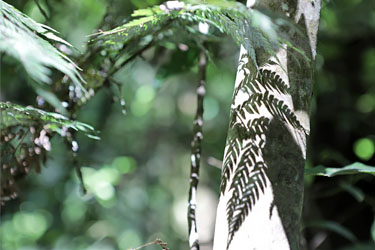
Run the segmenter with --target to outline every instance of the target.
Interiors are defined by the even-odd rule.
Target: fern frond
[[[89,137],[93,139],[99,139],[95,130],[92,126],[81,122],[71,120],[60,114],[56,113],[48,112],[29,106],[25,107],[15,104],[0,102],[1,118],[0,129],[3,129],[14,126],[26,126],[26,127],[39,125],[60,135],[65,137],[65,134],[68,129],[72,129],[76,131],[81,132],[85,134]]]
[[[137,10],[131,15],[134,19],[127,23],[109,31],[100,32],[92,35],[95,38],[89,42],[92,44],[96,44],[101,46],[107,49],[117,50],[121,48],[125,45],[129,43],[134,41],[138,41],[143,38],[149,35],[154,35],[154,33],[158,32],[169,22],[174,19],[173,13],[167,13],[161,10],[159,6],[156,6],[151,8]]]
[[[76,141],[72,141],[72,130],[81,132],[94,139],[99,139],[96,135],[95,130],[89,125],[79,122],[70,120],[60,114],[48,112],[28,106],[24,107],[19,105],[8,103],[0,102],[0,129],[1,133],[0,138],[1,145],[0,150],[1,163],[0,167],[1,171],[0,178],[0,203],[2,204],[9,200],[16,198],[18,191],[17,180],[28,174],[33,168],[36,172],[40,172],[42,166],[46,160],[47,152],[51,149],[50,138],[55,134],[62,136],[65,141],[72,144],[72,151],[77,151]]]
[[[133,20],[112,30],[98,33],[93,42],[109,47],[113,46],[120,48],[122,44],[126,44],[133,40],[139,39],[148,35],[154,35],[158,34],[162,40],[164,35],[160,33],[169,24],[173,24],[171,27],[182,30],[196,30],[196,34],[211,36],[210,32],[206,34],[202,34],[196,24],[205,23],[232,37],[235,42],[239,45],[243,45],[248,52],[253,63],[258,68],[256,54],[256,50],[260,49],[272,56],[276,56],[275,51],[280,48],[285,44],[293,50],[303,55],[305,54],[293,46],[286,36],[281,34],[281,26],[285,26],[286,21],[282,23],[279,19],[274,20],[268,15],[256,9],[249,9],[241,3],[229,1],[222,1],[208,0],[203,3],[200,1],[189,1],[183,2],[173,1],[169,1],[161,5],[146,9],[138,10],[133,13]]]
[[[0,0],[0,52],[3,52],[21,62],[29,76],[36,81],[46,83],[50,83],[50,68],[56,69],[68,76],[74,84],[84,90],[82,86],[83,80],[78,71],[78,67],[65,55],[54,47],[49,41],[56,42],[71,47],[69,43],[57,36],[57,32],[51,28],[45,25],[36,22],[32,19],[19,11],[12,6]]]

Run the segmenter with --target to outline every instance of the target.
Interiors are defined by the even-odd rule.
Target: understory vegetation
[[[189,221],[187,217],[188,201],[197,205],[197,223],[201,249],[212,249],[216,208],[220,189],[225,191],[227,172],[221,173],[222,164],[234,157],[224,155],[230,112],[240,45],[250,52],[248,60],[254,64],[254,79],[263,86],[283,92],[287,88],[283,81],[260,67],[257,51],[264,51],[270,56],[275,56],[275,50],[286,46],[296,60],[309,63],[308,57],[291,42],[288,31],[300,32],[287,18],[262,10],[248,11],[243,1],[171,1],[149,0],[145,1],[85,0],[14,0],[0,1],[1,129],[1,205],[0,245],[2,249],[129,249],[144,245],[150,249],[187,249],[191,226],[195,224],[195,207],[189,206]],[[324,0],[322,6],[316,60],[314,64],[315,80],[311,117],[311,128],[305,172],[305,187],[301,245],[306,249],[370,250],[375,248],[375,5],[373,0]],[[262,99],[270,100],[270,112],[280,113],[293,127],[302,128],[295,116],[282,102],[269,95],[252,100],[256,104]],[[230,233],[234,235],[242,222],[241,216],[228,209],[228,220],[231,224]],[[247,125],[261,134],[268,122],[265,118]],[[243,184],[239,177],[236,193]],[[261,77],[271,75],[272,81]],[[200,170],[192,170],[197,163]],[[199,181],[191,181],[199,174]],[[252,196],[259,195],[257,189]]]

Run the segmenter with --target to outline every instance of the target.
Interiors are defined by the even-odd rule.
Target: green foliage
[[[94,129],[86,124],[70,120],[58,113],[53,113],[31,107],[24,107],[15,104],[0,102],[1,114],[1,155],[4,159],[1,166],[2,179],[1,192],[1,203],[16,197],[17,193],[17,180],[28,173],[32,168],[39,172],[46,159],[46,152],[52,150],[49,138],[56,134],[64,137],[67,142],[72,144],[72,150],[76,151],[78,147],[77,143],[73,139],[73,131],[83,132],[92,139],[99,139]],[[77,91],[87,92],[82,85],[83,80],[78,71],[78,67],[66,55],[55,48],[52,43],[60,44],[61,48],[66,48],[70,50],[71,45],[56,35],[56,31],[45,25],[36,22],[7,3],[0,1],[0,51],[19,61],[34,81],[44,83],[51,83],[50,74],[50,68],[56,69],[63,73],[71,79]],[[61,113],[68,114],[66,110],[56,95],[32,81],[31,84],[39,95],[50,103]],[[63,78],[62,82],[66,82],[67,78]]]
[[[185,131],[191,129],[192,86],[195,54],[193,46],[186,51],[160,51],[151,49],[133,64],[117,74],[114,78],[120,83],[126,83],[126,88],[122,86],[122,92],[130,109],[125,120],[116,106],[112,105],[106,88],[95,88],[95,96],[75,113],[78,120],[86,121],[101,129],[102,143],[94,143],[84,136],[78,137],[80,149],[76,159],[90,167],[81,170],[100,174],[103,179],[92,181],[96,184],[93,192],[83,196],[77,192],[77,184],[72,177],[75,170],[71,168],[72,162],[63,142],[57,135],[51,141],[51,148],[46,165],[41,174],[29,176],[22,184],[21,198],[7,204],[2,211],[0,230],[2,248],[7,249],[35,248],[78,249],[126,249],[139,246],[148,241],[153,233],[166,240],[173,249],[182,249],[187,246],[185,227],[179,222],[185,220],[186,212],[178,205],[186,203],[186,171],[191,135]],[[341,166],[358,160],[355,154],[363,147],[353,146],[356,140],[373,136],[373,65],[374,1],[364,0],[360,1],[327,1],[322,13],[318,46],[317,79],[314,92],[318,106],[313,104],[313,134],[310,139],[310,165]],[[307,228],[306,241],[310,246],[318,238],[323,240],[322,249],[369,250],[374,248],[375,226],[372,214],[373,206],[372,200],[373,175],[345,175],[335,178],[313,178],[314,184],[306,189],[306,200],[308,204],[304,212],[305,220],[324,220],[337,221],[355,234],[364,243],[351,246],[340,237],[319,238],[328,228],[320,227]],[[207,88],[208,100],[215,100],[220,111],[211,119],[205,122],[205,139],[201,185],[202,190],[216,192],[221,171],[206,165],[207,158],[221,159],[227,129],[228,112],[233,89],[235,55],[238,51],[230,42],[209,43],[212,58],[217,66],[209,65],[208,84]],[[85,35],[90,33],[101,20],[105,3],[110,7],[103,23],[112,27],[127,19],[134,6],[161,3],[157,0],[139,1],[120,1],[72,0],[66,1],[38,1],[51,17],[47,24],[62,32],[69,42],[76,45],[86,40]],[[197,27],[197,21],[176,19],[163,22],[161,32],[157,24],[149,34],[150,27],[141,35],[126,41],[118,34],[98,35],[97,44],[102,44],[105,49],[115,48],[115,54],[100,52],[79,65],[84,69],[84,76],[88,86],[98,86],[107,75],[101,73],[111,64],[99,65],[98,61],[111,61],[121,48],[126,47],[126,52],[133,52],[153,40],[161,42],[161,46],[171,48],[191,37],[218,42],[216,25],[210,24],[209,34],[202,34]],[[25,104],[25,87],[22,74],[14,74],[13,67],[2,60],[2,99]],[[127,173],[135,161],[140,164],[135,173],[122,176],[117,184],[110,183],[115,190],[113,203],[103,203],[96,195],[110,187],[101,184],[102,180],[111,176],[115,169],[122,173]],[[328,199],[315,198],[323,192],[332,193],[338,185],[337,178],[344,184],[354,179],[361,181],[350,184],[364,193],[357,195],[359,203],[350,196],[332,194]],[[9,1],[33,18],[39,12],[33,0]],[[16,136],[11,143],[4,143],[3,136],[1,147],[11,145],[16,150],[22,137],[19,128],[13,127],[8,135],[7,140]],[[28,127],[23,129],[25,135],[24,142],[31,143],[41,136],[42,129],[31,134]],[[150,101],[139,87],[155,90],[152,85],[161,86],[157,93]],[[158,57],[170,62],[162,68],[165,73],[162,77],[158,74],[160,64],[148,60]],[[17,155],[31,147],[34,152],[40,145],[21,145],[17,149]],[[66,96],[56,91],[55,106],[60,114],[59,104]],[[362,60],[362,48],[367,49],[370,61]],[[43,148],[42,154],[27,163],[42,161]],[[2,162],[13,154],[6,150],[5,157],[1,156]],[[101,78],[85,77],[93,72]],[[207,104],[206,115],[213,110]],[[204,196],[205,201],[218,195]],[[131,163],[120,155],[128,155]],[[263,128],[254,121],[254,128]],[[365,163],[372,166],[374,158]],[[103,173],[98,169],[94,171],[92,167],[103,168]],[[214,211],[207,206],[209,216]],[[108,29],[99,24],[98,29]],[[46,39],[41,33],[37,37]],[[172,66],[178,67],[179,71],[175,71]],[[2,172],[4,178],[9,174]]]
[[[54,68],[67,75],[73,82],[77,86],[84,90],[81,84],[83,81],[78,71],[78,67],[65,55],[54,47],[49,41],[62,44],[63,46],[72,47],[69,43],[57,36],[57,31],[45,25],[36,22],[7,3],[0,1],[0,52],[3,52],[21,62],[30,77],[36,81],[46,83],[51,83],[50,74],[50,68]]]
[[[72,130],[83,132],[89,137],[95,139],[99,139],[96,135],[95,130],[90,126],[84,123],[70,120],[60,114],[48,112],[28,106],[24,107],[19,105],[8,103],[0,102],[1,118],[0,122],[1,136],[1,149],[0,154],[2,159],[1,164],[1,185],[0,194],[1,198],[0,202],[2,203],[16,197],[18,192],[17,179],[29,173],[32,168],[39,173],[42,166],[46,160],[46,153],[51,150],[50,138],[55,134],[59,134],[72,144],[72,150],[76,151],[78,146],[76,142],[72,140]]]
[[[87,124],[76,121],[72,121],[58,113],[47,112],[30,106],[24,107],[15,104],[0,102],[1,116],[1,123],[0,128],[3,129],[14,126],[42,126],[46,129],[48,129],[53,132],[57,133],[61,136],[65,136],[68,129],[73,129],[73,130],[85,133],[89,137],[95,139],[99,139],[93,127]]]
[[[322,166],[321,165],[313,168],[309,168],[305,170],[305,174],[307,175],[311,175],[322,176],[331,177],[339,175],[343,175],[362,174],[360,173],[375,175],[375,167],[373,166],[369,166],[359,162],[355,162],[347,166],[345,166],[341,168],[330,168]]]
[[[202,30],[198,25],[208,25],[216,28],[221,32],[230,35],[237,44],[243,46],[248,52],[253,63],[258,67],[258,62],[256,56],[256,50],[261,50],[267,53],[271,56],[276,56],[275,51],[286,44],[295,51],[301,54],[308,60],[302,51],[292,45],[285,33],[280,32],[282,27],[288,27],[297,33],[297,29],[286,20],[280,17],[275,18],[255,9],[250,10],[241,3],[229,1],[220,1],[210,0],[203,3],[199,1],[185,1],[187,2],[169,1],[164,4],[145,9],[137,10],[132,14],[133,20],[112,30],[98,33],[93,41],[106,47],[122,48],[122,46],[146,36],[150,35],[155,36],[156,32],[161,41],[171,27],[177,28],[177,33],[186,30],[197,35],[210,37],[210,30]]]

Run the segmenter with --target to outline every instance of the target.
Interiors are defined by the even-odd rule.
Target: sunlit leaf
[[[358,162],[349,165],[341,168],[329,168],[322,166],[318,166],[313,168],[307,169],[305,169],[305,174],[307,175],[311,175],[322,176],[331,177],[339,175],[358,174],[362,173],[375,175],[375,167],[366,165],[362,163]]]

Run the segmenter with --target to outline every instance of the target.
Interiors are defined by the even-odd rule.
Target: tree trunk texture
[[[258,7],[284,14],[297,24],[304,34],[289,34],[293,45],[303,50],[309,58],[310,62],[288,49],[281,49],[277,52],[278,60],[266,57],[265,52],[256,51],[259,69],[254,66],[245,49],[241,48],[239,65],[236,80],[227,139],[223,162],[221,192],[217,213],[214,243],[214,250],[241,250],[246,249],[269,250],[299,249],[300,221],[303,201],[304,181],[304,170],[306,154],[306,143],[310,128],[309,113],[313,82],[313,69],[321,0],[248,0],[247,7]]]

